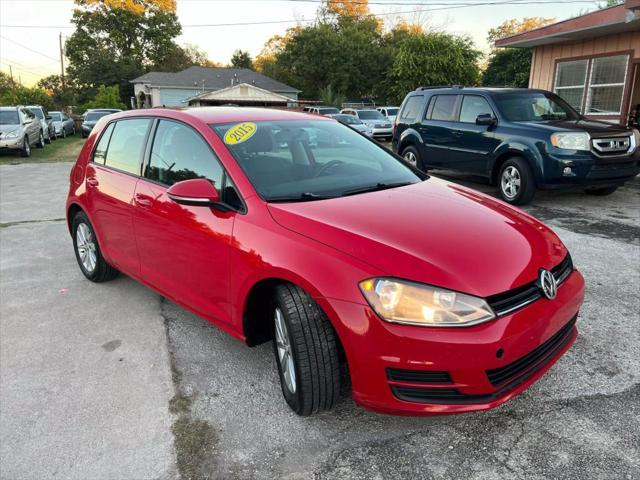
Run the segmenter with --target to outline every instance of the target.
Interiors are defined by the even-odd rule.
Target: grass
[[[0,157],[0,164],[44,163],[47,162],[71,162],[75,161],[85,141],[78,132],[75,136],[69,136],[64,139],[60,138],[54,141],[50,144],[46,144],[44,149],[40,149],[33,145],[31,157],[25,158],[20,156],[19,151],[3,153]]]

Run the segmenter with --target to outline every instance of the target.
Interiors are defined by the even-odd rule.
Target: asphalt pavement
[[[281,397],[271,344],[249,349],[201,319],[125,277],[98,286],[86,281],[77,268],[63,216],[70,163],[0,166],[0,477],[10,479],[84,478],[91,479],[202,478],[310,479],[462,478],[466,479],[569,478],[635,479],[640,477],[640,178],[609,197],[591,197],[578,193],[540,193],[527,209],[551,226],[566,244],[587,282],[586,300],[578,322],[580,334],[572,349],[535,385],[502,407],[488,412],[442,417],[411,418],[374,414],[356,407],[346,393],[336,409],[310,418],[299,418],[289,410]],[[495,189],[467,177],[439,172],[435,173],[490,193]]]

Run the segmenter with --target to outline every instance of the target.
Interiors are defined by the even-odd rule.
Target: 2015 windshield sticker
[[[233,145],[241,143],[246,141],[252,137],[257,130],[257,124],[249,122],[245,122],[233,126],[227,131],[224,137],[224,142],[229,145]]]

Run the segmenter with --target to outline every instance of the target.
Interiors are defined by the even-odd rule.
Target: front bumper
[[[19,137],[18,138],[4,139],[0,140],[0,149],[2,150],[6,150],[21,149],[23,145],[23,139]]]
[[[545,152],[543,166],[542,178],[538,182],[538,187],[543,189],[576,188],[618,186],[640,174],[640,147],[632,155],[622,156],[603,157],[597,158],[589,152],[578,152],[571,154],[566,154],[555,152]],[[565,173],[564,168],[570,168],[571,172]]]
[[[372,130],[374,139],[376,137],[386,137],[391,138],[393,133],[393,131],[392,127],[385,128],[373,127]]]
[[[521,309],[487,323],[465,328],[433,328],[391,324],[383,321],[366,305],[336,300],[323,300],[329,303],[327,311],[336,316],[334,324],[347,356],[352,383],[354,401],[363,407],[379,412],[404,415],[424,415],[458,413],[494,408],[520,393],[540,378],[569,348],[577,336],[577,329],[568,323],[576,317],[584,297],[584,279],[575,269],[559,287],[557,297],[552,301],[541,299]],[[501,382],[491,382],[492,371],[511,373]],[[521,365],[515,370],[512,365]]]

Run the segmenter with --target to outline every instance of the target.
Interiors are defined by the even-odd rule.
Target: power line
[[[0,35],[0,38],[32,52],[40,55],[44,57],[49,59],[54,60],[58,63],[59,59],[53,57],[42,53],[27,46],[10,39]],[[5,27],[4,25],[0,25],[0,27]]]
[[[499,0],[497,1],[488,1],[457,3],[440,3],[418,4],[428,6],[437,6],[440,8],[429,8],[377,14],[369,14],[363,15],[369,17],[379,17],[394,16],[415,13],[426,13],[436,11],[483,6],[512,5],[512,6],[525,5],[533,5],[538,4],[542,5],[559,4],[575,4],[594,3],[593,0]],[[291,23],[310,22],[317,20],[316,19],[295,19],[246,22],[237,22],[210,24],[183,24],[181,28],[223,27],[234,26],[244,26]],[[0,25],[0,27],[5,28],[60,29],[70,29],[75,27],[71,25]],[[302,1],[300,0],[282,0],[285,1]]]

